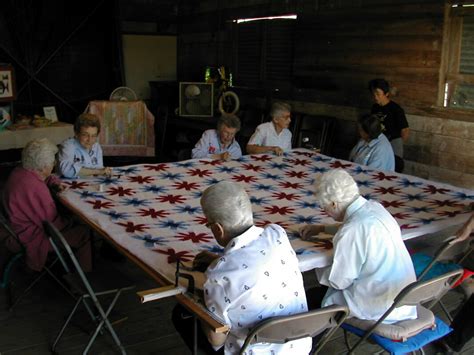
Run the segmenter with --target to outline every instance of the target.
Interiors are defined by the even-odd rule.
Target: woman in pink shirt
[[[6,182],[4,193],[4,201],[12,228],[18,236],[26,251],[26,263],[29,268],[35,271],[41,271],[46,262],[47,256],[53,249],[43,229],[43,221],[50,221],[60,230],[70,245],[77,249],[76,255],[84,271],[90,271],[92,267],[91,260],[91,252],[88,228],[84,225],[76,224],[70,219],[66,219],[59,215],[49,188],[59,191],[63,189],[59,179],[51,174],[55,163],[55,155],[59,149],[47,139],[37,139],[28,143],[22,152],[22,166],[14,169]]]

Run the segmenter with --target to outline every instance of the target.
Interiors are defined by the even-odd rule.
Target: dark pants
[[[397,155],[395,155],[395,171],[399,173],[403,173],[404,167],[404,159]]]
[[[306,290],[306,295],[308,307],[309,311],[321,308],[322,301],[328,289],[328,286],[321,286],[315,287]],[[312,338],[312,351],[309,353],[311,354],[315,351],[317,346],[319,342],[326,332],[327,331],[323,331],[323,332],[317,335]]]
[[[446,341],[451,348],[458,352],[462,349],[467,342],[474,336],[474,294],[468,300],[461,308],[455,317],[453,322],[451,326],[455,330],[446,337]]]
[[[194,320],[192,314],[179,304],[174,307],[172,314],[172,321],[174,325],[176,330],[181,336],[183,340],[186,344],[188,348],[192,351],[193,347],[193,340]],[[224,354],[224,347],[217,351],[215,351],[207,339],[206,335],[202,329],[199,321],[197,321],[197,345],[198,349],[206,354]]]
[[[307,290],[306,291],[306,295],[308,307],[308,310],[312,310],[316,309],[321,308],[322,301],[329,287],[325,286],[320,286],[318,287],[314,287]]]

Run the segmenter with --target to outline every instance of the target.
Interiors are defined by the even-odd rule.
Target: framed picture
[[[15,100],[16,96],[16,91],[14,73],[14,68],[10,65],[0,65],[0,102],[11,101]]]
[[[13,113],[13,106],[10,102],[10,104],[0,104],[0,131],[1,131],[13,123],[12,121]]]
[[[179,116],[213,117],[213,97],[214,95],[212,83],[194,82],[179,82]]]

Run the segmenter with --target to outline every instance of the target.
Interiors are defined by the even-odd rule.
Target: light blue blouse
[[[70,178],[77,177],[81,167],[93,169],[103,169],[103,155],[101,147],[99,143],[94,143],[91,150],[87,151],[75,138],[69,138],[62,142],[59,147],[58,160],[58,166],[60,174],[65,177]]]
[[[240,146],[234,139],[230,145],[226,148],[223,148],[220,143],[220,141],[217,130],[211,129],[204,132],[200,139],[195,146],[192,151],[192,159],[201,158],[208,158],[215,154],[221,154],[225,152],[229,152],[233,160],[240,158],[242,154]]]
[[[359,164],[368,166],[375,169],[389,171],[395,171],[395,161],[393,149],[390,143],[384,134],[382,132],[378,137],[368,142],[362,139],[356,144],[349,155],[349,159],[354,162]]]

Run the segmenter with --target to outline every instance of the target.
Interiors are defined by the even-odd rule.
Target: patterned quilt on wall
[[[143,101],[91,101],[85,111],[98,115],[101,121],[101,130],[99,140],[105,156],[155,156],[154,117],[148,109]]]

